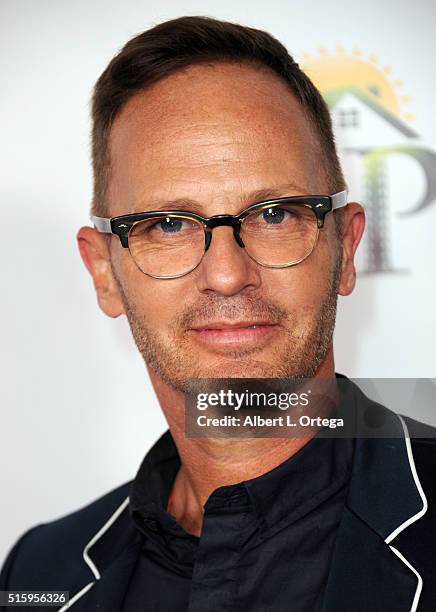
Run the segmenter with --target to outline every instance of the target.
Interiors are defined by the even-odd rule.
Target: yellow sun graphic
[[[399,118],[409,121],[413,121],[413,115],[409,112],[404,112],[401,107],[410,103],[410,97],[401,94],[402,84],[401,80],[389,78],[393,70],[388,66],[380,67],[378,58],[374,55],[370,55],[367,60],[363,58],[362,50],[355,48],[351,54],[347,54],[344,48],[339,46],[333,55],[323,47],[318,49],[318,55],[315,56],[304,52],[301,66],[321,92],[325,94],[338,88],[356,87],[386,110]]]

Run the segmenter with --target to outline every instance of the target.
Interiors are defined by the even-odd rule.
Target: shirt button
[[[159,526],[158,522],[154,519],[149,517],[145,517],[143,521],[146,528],[155,533],[159,531]]]

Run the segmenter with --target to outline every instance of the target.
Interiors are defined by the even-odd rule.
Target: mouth
[[[276,323],[265,321],[251,321],[230,322],[221,321],[209,322],[190,328],[189,333],[196,339],[202,342],[223,344],[228,343],[236,343],[240,344],[253,343],[257,344],[262,340],[268,339],[280,326]]]

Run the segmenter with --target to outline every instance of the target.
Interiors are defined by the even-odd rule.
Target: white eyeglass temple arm
[[[345,206],[347,203],[347,198],[348,194],[346,190],[339,192],[331,196],[332,200],[332,210]]]
[[[110,222],[110,218],[106,218],[95,216],[91,216],[90,219],[91,221],[95,226],[98,231],[104,233],[112,233],[112,230]]]

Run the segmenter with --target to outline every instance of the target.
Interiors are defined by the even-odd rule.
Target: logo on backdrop
[[[347,178],[351,178],[351,189],[365,205],[367,224],[365,232],[363,273],[404,272],[404,265],[399,267],[394,255],[392,235],[393,229],[404,234],[405,226],[396,225],[410,222],[411,217],[421,213],[434,203],[436,198],[436,153],[422,142],[422,137],[413,127],[414,117],[409,109],[411,100],[403,91],[403,83],[393,77],[391,67],[380,65],[377,57],[371,56],[365,60],[358,48],[349,54],[339,46],[333,54],[321,47],[317,56],[304,53],[301,66],[321,91],[330,108],[339,152]]]

